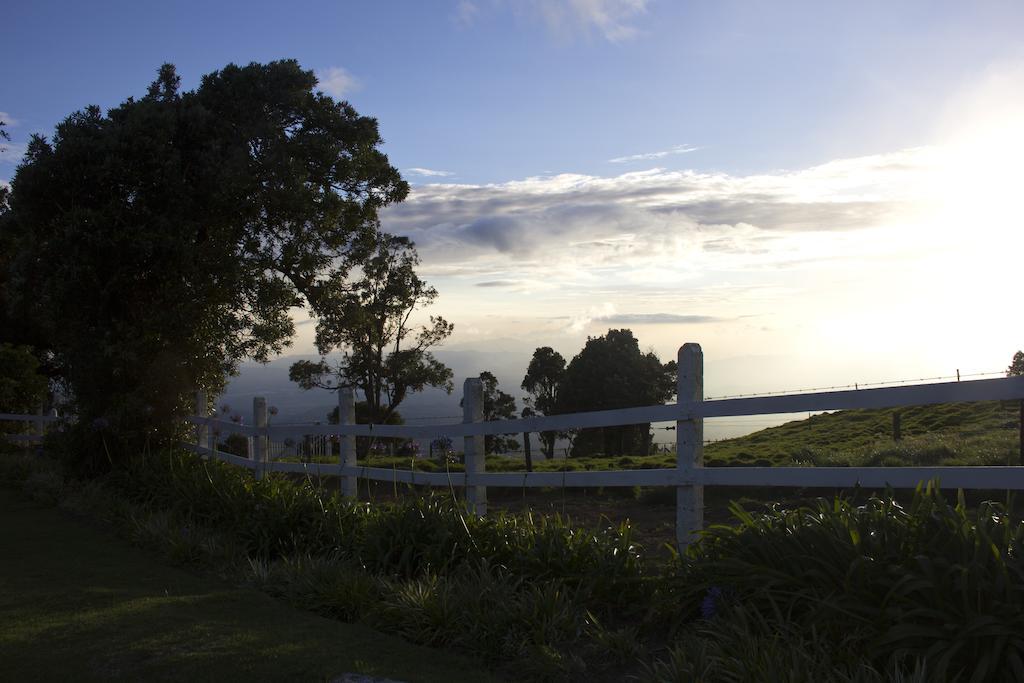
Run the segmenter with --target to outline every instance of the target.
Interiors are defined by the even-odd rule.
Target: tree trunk
[[[524,454],[526,470],[529,472],[533,471],[530,436],[529,432],[523,432],[524,442]]]

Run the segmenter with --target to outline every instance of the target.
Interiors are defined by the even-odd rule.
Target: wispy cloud
[[[16,164],[21,162],[27,148],[27,144],[15,142],[8,142],[4,140],[0,140],[0,162],[14,163]]]
[[[549,29],[560,34],[596,31],[610,42],[621,42],[635,38],[640,32],[633,23],[636,18],[646,12],[648,0],[539,0],[535,5]]]
[[[471,26],[475,22],[480,11],[476,3],[469,0],[460,0],[457,5],[453,17],[456,24],[463,27]]]
[[[653,152],[636,154],[609,159],[608,162],[617,164],[658,159],[674,155],[684,154],[695,151],[700,148],[694,146],[686,145],[677,145],[669,149]]]
[[[588,307],[585,311],[574,316],[570,316],[566,331],[576,333],[581,332],[594,321],[602,320],[615,315],[615,306],[610,302],[604,302],[603,304]]]
[[[685,315],[666,313],[641,313],[639,314],[615,314],[596,318],[595,321],[604,323],[628,325],[641,324],[705,324],[723,321],[720,317],[702,315]]]
[[[352,74],[343,67],[334,66],[315,71],[320,90],[327,94],[339,99],[343,98],[359,87],[360,83]]]
[[[454,173],[449,171],[429,169],[430,168],[417,167],[403,168],[402,170],[408,174],[429,177],[449,177],[454,175]]]
[[[520,282],[516,280],[493,280],[489,281],[477,282],[474,286],[484,288],[502,288],[518,286]]]
[[[550,33],[564,39],[595,34],[612,43],[624,42],[635,38],[641,33],[634,22],[647,11],[648,0],[495,0],[485,3],[474,0],[459,0],[451,19],[459,26],[468,27],[476,23],[485,11],[498,11],[511,12],[528,21],[541,21]]]
[[[2,122],[8,127],[15,127],[19,125],[20,121],[11,116],[8,112],[0,111],[0,122]]]

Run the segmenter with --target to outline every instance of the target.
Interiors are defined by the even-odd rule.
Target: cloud
[[[418,167],[411,167],[409,168],[402,169],[405,173],[415,175],[431,177],[449,177],[454,175],[454,172]]]
[[[460,0],[457,5],[454,15],[454,20],[457,25],[465,27],[471,26],[476,20],[480,11],[477,5],[469,0]]]
[[[643,313],[639,314],[615,314],[596,318],[595,322],[630,325],[637,324],[702,324],[720,322],[722,318],[704,315],[684,315],[665,313]]]
[[[360,84],[358,80],[344,68],[337,66],[315,71],[320,90],[334,98],[341,99],[358,88]]]
[[[0,162],[5,162],[17,164],[21,162],[27,149],[27,144],[23,143],[11,142],[4,140],[0,140]]]
[[[570,316],[569,322],[565,331],[575,333],[582,332],[588,325],[597,320],[601,320],[615,315],[615,308],[613,304],[608,302],[599,305],[590,307],[584,312],[575,316]]]
[[[588,33],[595,30],[607,40],[614,43],[626,41],[636,37],[640,33],[632,23],[635,18],[645,13],[647,8],[647,0],[539,0],[534,6],[551,32],[563,35],[581,32]]]
[[[665,156],[683,154],[695,151],[700,148],[687,145],[677,145],[669,149],[655,152],[635,154],[631,155],[613,158],[608,160],[609,163],[626,163],[638,161],[652,160],[667,157]]]
[[[881,155],[839,160],[802,170],[743,176],[657,169],[606,176],[571,174],[537,177],[495,184],[435,183],[414,187],[407,201],[387,208],[381,215],[386,230],[414,238],[431,276],[500,280],[510,276],[555,286],[568,281],[574,286],[608,286],[607,273],[616,271],[620,286],[683,281],[713,270],[743,271],[803,267],[845,255],[846,247],[840,235],[881,227],[912,210],[922,199],[917,185],[933,154],[927,147]],[[629,271],[630,282],[622,283],[623,272]]]
[[[476,287],[489,288],[499,288],[519,286],[520,282],[516,280],[493,280],[489,281],[479,282],[475,284]]]
[[[11,116],[8,112],[0,111],[0,122],[4,123],[7,128],[19,126],[20,121]]]

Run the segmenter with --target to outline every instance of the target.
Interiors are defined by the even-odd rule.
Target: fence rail
[[[913,488],[923,481],[938,479],[945,486],[958,488],[1024,490],[1024,467],[703,467],[703,419],[711,418],[851,409],[873,409],[961,402],[1004,400],[1024,400],[1024,377],[1017,377],[781,395],[703,400],[703,356],[699,344],[683,344],[678,353],[677,403],[673,404],[487,422],[482,421],[482,385],[479,378],[466,379],[463,389],[463,422],[428,425],[387,425],[355,424],[353,390],[343,387],[338,390],[340,423],[331,425],[269,424],[265,398],[256,397],[251,426],[211,417],[206,395],[197,393],[195,415],[188,418],[195,427],[195,440],[187,445],[197,453],[252,470],[257,478],[269,471],[340,477],[342,494],[354,498],[358,479],[466,489],[468,509],[477,515],[487,514],[487,487],[605,487],[664,486],[677,488],[677,538],[682,546],[703,526],[703,491],[706,486],[832,487],[871,487]],[[486,472],[482,437],[489,435],[598,428],[675,421],[677,462],[674,468],[609,471],[545,472]],[[460,438],[464,439],[465,472],[437,473],[367,467],[357,464],[355,440],[356,436],[411,439]],[[332,436],[340,442],[337,464],[275,461],[273,455],[281,454],[280,442]],[[249,458],[219,451],[216,446],[222,433],[248,437]],[[0,414],[0,420],[34,421],[38,434],[52,417]]]

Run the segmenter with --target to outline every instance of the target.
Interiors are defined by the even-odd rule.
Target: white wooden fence
[[[354,397],[351,389],[339,389],[340,425],[267,425],[266,400],[256,397],[252,427],[210,417],[205,396],[197,396],[197,414],[189,419],[196,425],[196,442],[190,445],[196,452],[254,470],[255,477],[271,471],[340,476],[343,495],[354,497],[358,478],[444,487],[465,487],[468,508],[477,515],[487,514],[487,487],[596,487],[669,486],[677,488],[677,539],[684,545],[703,524],[703,491],[705,486],[864,487],[915,488],[920,482],[936,479],[949,488],[1024,490],[1024,467],[977,466],[939,467],[703,467],[703,419],[709,418],[868,408],[883,408],[958,402],[1024,399],[1024,377],[1018,377],[879,388],[703,401],[703,357],[699,344],[685,344],[679,349],[677,400],[675,404],[487,422],[482,422],[482,384],[479,378],[466,379],[463,389],[463,423],[407,426],[354,424]],[[486,472],[482,437],[488,435],[618,426],[667,421],[676,421],[676,468],[611,471],[545,472]],[[464,438],[465,472],[433,473],[360,466],[356,459],[355,436],[429,439],[440,437]],[[272,461],[269,442],[323,435],[336,436],[340,441],[338,464]],[[253,445],[250,459],[216,451],[216,431],[251,436]]]
[[[26,433],[18,434],[7,434],[3,436],[9,441],[28,444],[41,442],[46,432],[47,426],[60,420],[55,411],[45,414],[41,406],[35,415],[0,413],[0,421],[7,421],[20,422],[30,426]]]

